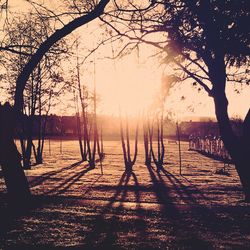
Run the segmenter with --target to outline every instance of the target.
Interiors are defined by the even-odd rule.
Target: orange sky
[[[98,109],[101,113],[118,115],[119,106],[123,113],[134,116],[145,111],[157,96],[161,85],[162,67],[159,67],[159,62],[155,59],[147,58],[152,52],[148,46],[144,53],[148,55],[143,55],[138,59],[135,54],[129,55],[114,63],[110,60],[106,59],[99,59],[111,55],[111,46],[106,46],[98,51],[96,55],[96,76],[97,92],[101,97],[101,102]],[[176,113],[176,117],[180,119],[185,116],[214,116],[214,108],[212,99],[207,96],[204,92],[199,93],[191,88],[188,83],[177,88],[172,89],[169,97],[166,102],[167,107]],[[231,116],[239,115],[244,117],[250,106],[250,87],[248,86],[241,91],[241,94],[236,94],[232,88],[228,88],[229,106],[229,111]],[[97,43],[100,33],[97,27],[97,23],[94,22],[87,27],[83,27],[77,30],[77,34],[81,36],[82,47],[90,47]],[[93,89],[93,63],[83,66],[90,74],[82,73],[82,80],[87,83],[90,89]],[[20,11],[24,5],[19,4],[24,0],[9,0],[10,4]],[[62,106],[56,112],[65,113]],[[185,100],[181,101],[181,96],[185,96]],[[88,35],[89,31],[93,34]],[[73,111],[68,110],[71,114]]]
[[[155,98],[159,98],[162,74],[164,66],[160,66],[159,59],[148,57],[155,52],[153,48],[149,46],[141,49],[139,59],[135,52],[120,59],[114,62],[103,58],[112,56],[111,44],[99,49],[95,56],[96,60],[96,75],[97,91],[101,97],[100,112],[117,115],[120,107],[123,112],[134,116],[144,112],[154,102]],[[215,117],[213,99],[204,91],[199,92],[192,87],[189,83],[183,83],[170,90],[170,95],[166,101],[166,108],[176,113],[175,117],[181,119],[186,116],[208,116]],[[238,95],[234,90],[234,86],[228,84],[227,92],[229,101],[229,112],[231,116],[245,116],[250,106],[250,86],[243,87]],[[92,33],[91,38],[82,44],[91,48],[98,38],[98,31],[95,29],[96,25],[94,24],[87,27],[77,30],[78,35],[84,34],[85,39],[86,30],[96,31]],[[93,75],[83,75],[83,79],[93,88]],[[93,72],[93,64],[85,66],[90,72]],[[183,95],[185,100],[180,101]],[[93,61],[93,56],[88,60]]]
[[[117,66],[116,71],[112,67],[112,63],[108,63],[104,66],[97,67],[97,75],[96,79],[97,85],[97,91],[100,95],[102,99],[100,110],[104,113],[117,114],[120,105],[122,111],[130,115],[136,115],[145,111],[153,102],[155,98],[158,98],[161,84],[161,79],[162,69],[157,69],[156,65],[149,63],[140,68],[136,62],[131,58],[124,58],[122,61],[116,64]],[[187,83],[184,83],[170,89],[170,95],[167,97],[165,107],[170,110],[176,113],[176,117],[180,119],[186,116],[210,116],[214,117],[214,106],[212,98],[204,91],[199,92],[192,88],[191,84]],[[250,87],[248,86],[241,90],[240,94],[235,93],[232,85],[228,86],[229,112],[231,116],[239,116],[244,117],[250,106]],[[184,100],[181,99],[184,95]]]

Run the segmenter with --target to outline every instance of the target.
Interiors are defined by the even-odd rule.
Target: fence
[[[203,154],[209,157],[220,160],[224,162],[231,162],[231,158],[224,146],[224,144],[221,138],[220,137],[212,136],[198,137],[200,136],[192,136],[192,134],[189,138],[189,150],[193,150]]]

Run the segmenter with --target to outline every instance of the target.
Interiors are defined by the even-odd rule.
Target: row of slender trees
[[[68,50],[65,40],[62,40],[54,46],[50,51],[38,64],[32,72],[28,80],[24,90],[24,99],[22,107],[22,118],[20,119],[16,128],[16,136],[19,138],[21,151],[23,168],[30,169],[32,164],[31,158],[33,153],[36,165],[43,163],[43,153],[45,137],[45,132],[47,124],[47,117],[50,111],[52,105],[56,103],[55,97],[65,90],[66,84],[61,76],[61,63]],[[18,53],[5,53],[2,59],[2,64],[5,69],[5,73],[1,73],[2,81],[6,82],[6,90],[10,100],[14,100],[15,90],[15,81],[23,69],[43,40],[47,39],[49,35],[53,30],[50,22],[48,18],[29,11],[29,14],[19,15],[11,20],[6,26],[5,43],[9,44],[10,50],[13,46],[18,48]],[[35,122],[35,116],[39,117],[36,121],[38,127],[36,142],[33,138]]]
[[[82,161],[88,161],[91,168],[95,168],[96,162],[96,155],[98,154],[100,162],[104,159],[105,154],[104,153],[103,143],[102,128],[98,125],[97,112],[97,104],[96,81],[95,76],[96,72],[95,59],[94,60],[94,70],[93,75],[94,79],[93,102],[93,113],[88,112],[89,110],[89,99],[88,92],[86,86],[82,83],[81,79],[79,58],[77,53],[76,64],[76,73],[77,89],[75,92],[75,102],[77,121],[77,128],[79,145],[81,156]],[[78,40],[76,43],[76,50],[78,54]]]
[[[67,81],[65,74],[63,74],[61,66],[63,61],[70,58],[73,53],[68,43],[64,39],[59,42],[46,54],[33,71],[24,90],[24,100],[22,110],[23,116],[16,129],[16,136],[19,138],[22,158],[22,165],[24,169],[30,169],[33,164],[37,165],[43,163],[43,154],[47,123],[47,118],[52,107],[58,103],[56,99],[75,88],[75,104],[77,120],[78,135],[79,139],[81,156],[83,161],[88,160],[93,168],[94,167],[96,150],[103,159],[103,145],[99,140],[96,110],[96,91],[94,88],[92,100],[93,110],[91,116],[87,110],[91,100],[87,87],[82,85],[80,77],[81,73],[78,55],[77,56],[77,65],[72,71],[72,82]],[[19,16],[13,19],[7,26],[6,39],[8,44],[12,46],[19,46],[19,53],[10,54],[6,52],[3,59],[5,72],[2,76],[2,80],[6,82],[6,90],[10,99],[14,99],[15,89],[15,81],[27,62],[35,52],[37,48],[45,38],[46,40],[52,31],[51,23],[47,16],[43,16],[33,12],[29,12],[28,14]],[[38,126],[35,141],[34,138],[34,126]],[[75,52],[78,53],[78,44]],[[93,146],[90,144],[93,140]],[[79,43],[77,39],[75,43]]]
[[[161,118],[151,119],[147,118],[143,123],[143,137],[145,161],[145,165],[151,165],[152,161],[156,165],[157,171],[161,170],[164,164],[165,151],[164,138],[164,128],[163,112],[160,117]],[[130,129],[128,119],[125,120],[125,128],[124,128],[122,119],[120,117],[120,131],[122,148],[124,160],[125,167],[125,171],[130,172],[132,171],[132,168],[136,161],[137,156],[138,152],[138,122],[135,129],[134,138],[134,145],[133,156],[131,157]]]

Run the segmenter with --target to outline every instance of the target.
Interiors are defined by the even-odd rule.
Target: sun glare
[[[159,96],[161,83],[162,71],[156,64],[139,64],[134,56],[129,56],[115,63],[108,60],[99,60],[96,64],[96,81],[97,93],[100,97],[100,101],[98,105],[98,113],[108,115],[119,116],[120,111],[122,116],[128,116],[133,117],[138,116],[148,111],[148,110]],[[170,93],[165,102],[166,111],[170,111],[177,119],[184,120],[188,117],[203,116],[215,117],[213,100],[203,91],[199,92],[193,89],[192,84],[184,83],[171,89]],[[249,105],[246,101],[249,94],[249,87],[244,89],[241,94],[245,97],[240,99],[230,86],[227,92],[230,102],[237,100],[238,106],[236,105],[233,107],[241,107],[241,109],[233,108],[230,104],[229,109],[231,116],[239,115],[243,118],[248,110]],[[89,89],[93,91],[93,74],[89,74],[89,79],[84,79],[88,84]]]
[[[100,110],[106,113],[110,114],[119,115],[119,110],[125,115],[132,116],[136,116],[141,113],[148,109],[148,108],[152,103],[155,97],[156,93],[159,88],[161,82],[161,78],[160,73],[153,70],[149,70],[146,66],[139,65],[133,60],[128,58],[127,60],[124,60],[114,67],[104,64],[100,65],[96,80],[97,86],[97,91],[101,97],[101,101]]]

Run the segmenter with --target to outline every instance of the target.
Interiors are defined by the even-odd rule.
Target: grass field
[[[165,143],[166,151],[164,170],[157,172],[155,166],[144,166],[144,159],[143,144],[140,142],[137,161],[131,174],[124,173],[124,166],[120,141],[110,141],[104,142],[106,156],[102,164],[103,174],[101,174],[101,167],[99,162],[94,170],[89,169],[86,162],[81,163],[78,145],[77,141],[63,141],[61,153],[59,141],[51,141],[51,155],[46,143],[44,158],[44,164],[36,166],[31,170],[26,171],[36,206],[25,214],[17,217],[9,216],[6,209],[4,183],[1,178],[1,222],[0,248],[7,249],[51,249],[56,248],[89,249],[229,249],[250,248],[250,206],[243,202],[243,195],[239,180],[233,166],[227,167],[228,175],[217,174],[224,164],[208,158],[192,151],[188,151],[188,145],[185,141],[181,143],[182,155],[182,175],[179,174],[179,162],[178,145]]]

